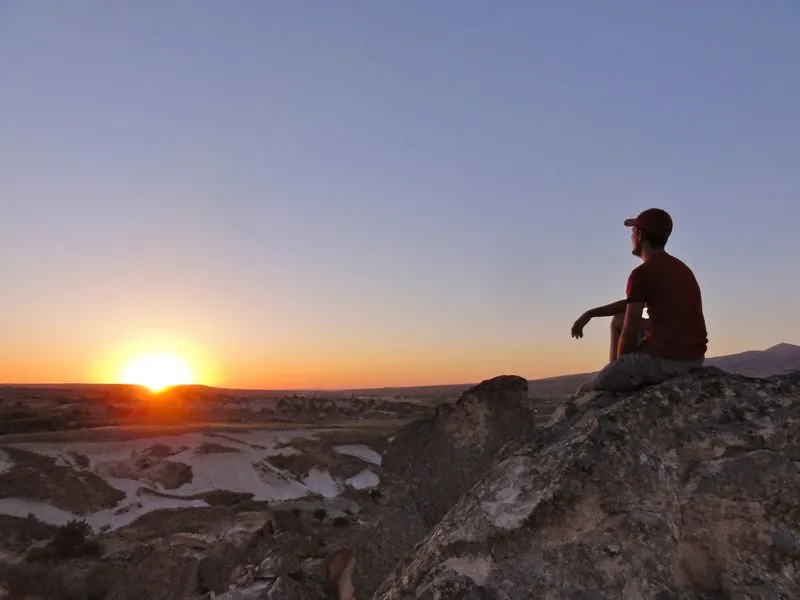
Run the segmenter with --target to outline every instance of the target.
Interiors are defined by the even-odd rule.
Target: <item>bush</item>
[[[77,465],[81,468],[85,469],[90,467],[90,461],[87,455],[75,452],[70,452]]]
[[[320,521],[324,520],[327,516],[327,512],[324,508],[319,508],[314,510],[314,517]]]
[[[100,549],[99,545],[96,541],[87,539],[91,536],[93,532],[91,526],[84,520],[79,520],[73,519],[57,529],[55,536],[52,542],[52,546],[55,556],[61,558],[68,558],[82,556],[89,556],[98,554]]]
[[[348,518],[344,516],[337,516],[333,521],[334,526],[340,527],[344,527],[348,526],[350,522]]]

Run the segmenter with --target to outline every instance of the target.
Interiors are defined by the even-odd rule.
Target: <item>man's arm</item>
[[[643,302],[633,302],[627,302],[623,327],[619,340],[618,351],[618,356],[634,352],[638,347],[639,339],[639,335],[642,325],[642,314],[644,306]]]
[[[582,338],[584,328],[592,318],[610,316],[626,312],[627,300],[620,300],[604,306],[588,310],[579,317],[573,325],[571,331],[572,336],[576,338]]]
[[[607,305],[591,309],[584,314],[590,318],[609,317],[618,314],[625,313],[628,303],[627,299],[623,299],[609,304]]]
[[[592,318],[616,315],[625,311],[627,302],[626,300],[622,300],[600,307],[588,310],[579,317],[572,326],[571,333],[574,338],[582,338],[584,328]]]

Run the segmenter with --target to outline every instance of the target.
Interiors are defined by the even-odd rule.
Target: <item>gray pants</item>
[[[702,366],[704,358],[692,361],[668,359],[653,356],[643,351],[636,351],[621,356],[604,367],[595,378],[595,389],[609,391],[630,391],[646,385],[656,384],[670,378],[682,375]]]
[[[647,385],[655,384],[670,378],[685,374],[694,369],[701,367],[704,362],[703,358],[692,361],[658,358],[640,350],[617,357],[617,346],[622,328],[624,316],[618,315],[612,318],[611,327],[610,350],[609,362],[598,374],[595,379],[595,389],[607,391],[629,391]],[[642,328],[639,333],[639,343],[643,340],[649,323],[649,319],[643,319]]]

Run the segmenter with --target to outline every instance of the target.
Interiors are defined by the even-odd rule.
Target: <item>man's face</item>
[[[631,235],[632,253],[634,256],[641,257],[642,253],[642,238],[640,230],[635,226],[631,228]]]

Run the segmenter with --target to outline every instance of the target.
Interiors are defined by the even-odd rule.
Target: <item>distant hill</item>
[[[231,398],[290,397],[298,395],[308,397],[323,396],[329,398],[355,396],[385,398],[406,398],[434,404],[443,401],[450,401],[478,382],[458,384],[327,390],[273,390],[217,388],[200,385],[178,386],[171,391],[171,395],[178,396],[189,394],[193,396],[216,397],[220,395]],[[764,377],[800,370],[800,345],[780,343],[763,350],[753,350],[705,359],[705,364],[733,373],[753,377]],[[58,392],[85,397],[97,394],[102,396],[139,395],[146,393],[142,387],[120,384],[0,384],[0,389],[21,393]],[[587,372],[539,379],[529,380],[529,389],[532,396],[548,397],[572,394],[582,382],[593,376],[596,372]]]
[[[753,377],[765,377],[793,371],[800,371],[800,346],[787,343],[780,343],[764,350],[752,350],[739,353],[708,358],[704,364],[708,366],[713,366],[728,372]],[[594,375],[594,373],[583,373],[543,379],[529,381],[530,394],[543,396],[567,394],[573,393],[582,382]]]
[[[754,350],[712,358],[706,361],[707,365],[717,367],[729,372],[755,377],[762,377],[800,370],[800,346],[787,343],[780,343],[764,350]]]
[[[755,350],[709,358],[704,363],[708,366],[713,366],[732,373],[755,377],[764,377],[794,371],[800,371],[800,346],[787,343],[780,343],[764,350]],[[451,400],[470,387],[478,382],[459,384],[339,390],[328,392],[334,395],[345,395],[349,394],[382,397],[406,397],[435,402],[443,400]],[[530,394],[536,396],[559,396],[573,393],[581,383],[593,376],[597,372],[589,372],[529,380]]]
[[[704,363],[708,366],[713,366],[732,373],[755,377],[765,377],[793,371],[800,371],[800,346],[787,343],[780,343],[764,350],[755,350],[709,358]],[[431,401],[451,399],[475,384],[459,384],[455,385],[427,386],[360,390],[351,390],[350,393],[383,396],[405,396],[431,400]],[[572,394],[581,383],[593,376],[596,372],[588,372],[531,380],[529,382],[530,394],[534,396],[559,396]]]

